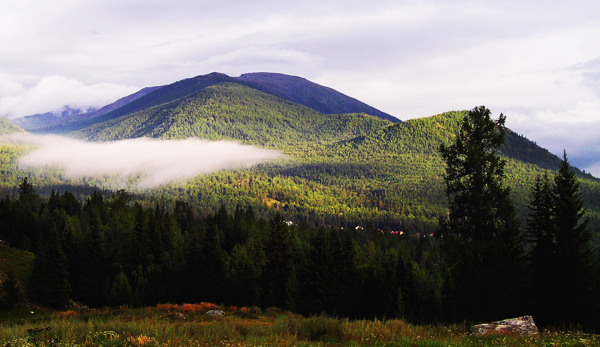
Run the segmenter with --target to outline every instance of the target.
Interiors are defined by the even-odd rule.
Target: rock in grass
[[[477,335],[497,334],[518,335],[528,336],[540,333],[531,316],[525,316],[521,317],[503,320],[490,323],[476,325],[471,328],[471,333]]]
[[[225,312],[220,310],[209,310],[211,311],[207,311],[206,314],[207,315],[215,317],[221,317],[225,315]]]

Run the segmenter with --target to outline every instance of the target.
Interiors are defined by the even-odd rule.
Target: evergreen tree
[[[202,232],[192,235],[191,243],[189,253],[186,260],[186,270],[188,293],[188,300],[195,301],[221,302],[227,297],[225,292],[228,276],[228,261],[226,252],[224,252],[221,246],[221,240],[222,232],[216,225],[212,225]]]
[[[72,289],[69,281],[68,262],[66,257],[62,249],[56,230],[53,228],[48,235],[47,242],[40,248],[36,254],[34,265],[32,270],[31,285],[31,289],[34,297],[42,303],[55,308],[63,308],[68,304],[71,297]]]
[[[510,198],[510,189],[503,184],[505,161],[499,157],[497,152],[504,142],[505,128],[505,116],[501,114],[497,120],[492,120],[488,109],[482,106],[472,109],[464,119],[454,144],[440,146],[440,152],[447,165],[445,174],[446,194],[448,201],[448,219],[440,221],[440,233],[442,244],[450,259],[450,264],[455,264],[457,285],[454,296],[458,301],[457,306],[464,311],[462,316],[474,319],[493,319],[518,314],[520,290],[516,287],[522,282],[522,272],[521,259],[523,253],[520,226],[515,214],[515,210]]]
[[[310,239],[310,245],[304,271],[301,271],[302,279],[302,292],[303,310],[310,314],[318,314],[325,312],[332,313],[331,306],[333,298],[333,284],[334,274],[332,266],[333,256],[329,242],[329,237],[323,227],[318,229],[317,234]]]
[[[547,176],[537,178],[532,190],[533,194],[529,207],[530,213],[527,222],[527,232],[533,247],[530,253],[532,288],[532,310],[541,324],[577,323],[589,325],[596,318],[593,313],[597,307],[594,270],[595,266],[594,250],[591,244],[591,233],[586,226],[588,222],[580,195],[578,179],[571,169],[565,152],[559,169],[555,175],[553,185]]]
[[[239,244],[235,245],[231,255],[231,273],[230,282],[233,288],[238,290],[231,290],[231,299],[234,300],[234,304],[242,306],[254,306],[259,305],[262,291],[262,277],[265,270],[266,261],[266,257],[262,240],[251,238],[243,245]],[[239,288],[244,288],[244,290],[239,290]]]
[[[137,265],[141,265],[145,267],[150,265],[152,261],[152,254],[149,245],[150,239],[148,231],[148,225],[145,211],[137,202],[134,207],[135,211],[135,222],[134,222],[132,246],[128,253],[131,258],[130,263],[133,267],[137,267]]]
[[[19,302],[20,288],[17,282],[16,277],[13,271],[9,270],[6,277],[0,284],[0,292],[2,295],[0,298],[0,303],[2,307],[9,309],[16,305]]]
[[[290,229],[285,223],[281,215],[278,213],[269,221],[270,237],[267,246],[267,261],[265,275],[266,279],[264,300],[265,299],[266,306],[273,306],[289,310],[294,310],[296,306],[298,290],[295,264],[298,252],[298,246]]]
[[[596,302],[592,296],[594,284],[594,250],[590,242],[592,236],[587,226],[588,220],[585,216],[585,212],[579,190],[579,182],[571,168],[565,152],[559,169],[554,179],[555,183],[553,191],[555,200],[553,213],[556,230],[556,267],[554,271],[559,278],[556,284],[560,301],[556,308],[557,316],[567,321],[584,323],[592,320],[590,305]]]
[[[84,221],[89,229],[84,239],[82,247],[82,257],[79,266],[80,275],[78,287],[76,291],[76,299],[95,307],[100,307],[105,305],[107,295],[106,291],[110,281],[109,266],[110,262],[107,253],[107,244],[104,235],[102,222],[98,211],[103,206],[92,206],[87,217]],[[100,204],[105,204],[101,201]]]
[[[109,295],[109,302],[111,306],[132,305],[134,302],[133,291],[126,275],[121,271],[115,278],[112,284]]]
[[[550,316],[555,307],[555,301],[557,300],[556,285],[558,279],[555,272],[556,266],[556,228],[554,224],[554,201],[553,188],[547,175],[537,177],[532,190],[532,199],[529,205],[530,212],[526,222],[526,234],[532,248],[529,254],[531,295],[530,300],[532,307],[532,314],[542,323],[551,320]]]
[[[34,212],[37,212],[37,208],[41,204],[41,200],[37,195],[34,188],[33,184],[29,181],[27,177],[24,177],[21,182],[18,189],[19,191],[19,195],[18,199],[23,205],[29,208],[34,210]]]
[[[216,225],[208,227],[201,235],[200,240],[200,261],[198,266],[205,284],[203,294],[201,297],[202,300],[213,302],[222,302],[226,299],[226,286],[228,274],[228,262],[227,255],[222,248],[222,231]]]

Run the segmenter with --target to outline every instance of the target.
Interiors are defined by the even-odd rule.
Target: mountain
[[[179,99],[95,124],[74,133],[77,137],[81,137],[95,141],[101,141],[143,137],[152,137],[176,139],[181,138],[196,137],[214,140],[221,139],[237,140],[245,143],[267,147],[297,151],[311,144],[334,141],[365,135],[390,123],[377,117],[361,114],[325,115],[306,107],[236,83],[227,82],[206,87],[195,93]]]
[[[104,107],[96,112],[75,114],[70,117],[53,118],[51,113],[26,117],[22,121],[24,125],[29,117],[32,125],[35,119],[35,125],[25,127],[26,129],[37,132],[65,133],[82,129],[93,124],[102,122],[117,118],[156,106],[166,104],[194,94],[208,87],[222,83],[232,83],[246,86],[309,108],[324,114],[357,113],[364,113],[394,122],[400,122],[397,118],[391,116],[359,101],[327,87],[324,87],[299,77],[269,73],[257,73],[245,74],[236,78],[220,73],[215,72],[208,74],[186,79],[164,86],[147,88]]]
[[[399,119],[392,116],[364,103],[343,94],[331,88],[325,87],[312,82],[300,77],[274,73],[246,73],[237,78],[238,80],[246,83],[252,87],[275,96],[303,105],[322,113],[327,114],[356,113],[363,113],[375,116],[393,122],[399,122]]]

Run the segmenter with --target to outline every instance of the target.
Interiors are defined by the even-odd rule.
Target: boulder
[[[490,323],[476,325],[471,328],[471,333],[477,335],[496,334],[519,335],[529,336],[530,335],[538,334],[539,331],[533,320],[532,316],[523,316],[521,317],[503,320]]]
[[[215,317],[221,317],[225,315],[225,312],[220,310],[211,310],[207,312],[206,311],[206,316],[207,315]]]

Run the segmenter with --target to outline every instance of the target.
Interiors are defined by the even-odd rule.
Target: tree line
[[[35,252],[35,262],[28,288],[32,300],[57,308],[64,308],[71,300],[94,307],[127,305],[140,306],[168,302],[195,302],[206,301],[238,306],[276,307],[306,314],[328,313],[334,315],[362,318],[407,317],[416,321],[434,321],[443,319],[442,297],[444,269],[431,238],[395,234],[358,226],[342,228],[314,228],[307,224],[296,225],[284,220],[280,213],[269,219],[258,218],[251,206],[230,212],[223,206],[207,217],[188,203],[178,201],[172,206],[143,206],[124,191],[117,191],[108,198],[96,192],[82,204],[69,191],[62,194],[53,193],[45,200],[36,194],[34,187],[25,177],[20,184],[18,199],[4,198],[0,203],[1,238],[13,246]]]

